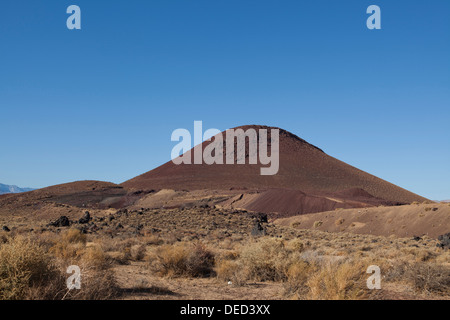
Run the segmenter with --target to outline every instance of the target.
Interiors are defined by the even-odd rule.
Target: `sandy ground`
[[[128,265],[115,266],[113,270],[117,281],[122,292],[121,299],[126,300],[279,300],[286,299],[283,295],[283,284],[272,282],[259,282],[249,283],[244,286],[234,286],[216,279],[206,278],[176,278],[172,279],[155,276],[148,268],[144,262],[133,262]],[[420,295],[410,290],[407,286],[397,283],[389,283],[382,285],[382,289],[373,293],[372,299],[383,300],[430,300],[449,299],[446,297],[442,297],[438,295]]]
[[[275,224],[304,229],[315,229],[330,232],[348,232],[360,234],[368,234],[386,236],[394,235],[398,237],[409,237],[426,235],[430,237],[435,238],[450,231],[450,205],[446,203],[434,203],[430,204],[418,204],[390,207],[379,207],[355,209],[343,209],[332,211],[310,214],[274,220]],[[321,222],[319,227],[317,222]]]
[[[115,266],[113,269],[120,287],[124,293],[121,299],[134,300],[148,299],[153,300],[217,300],[275,300],[282,299],[282,283],[267,282],[261,283],[251,283],[240,287],[220,281],[216,279],[206,278],[177,278],[173,279],[167,278],[163,278],[156,276],[152,273],[144,262],[133,262],[129,265]]]

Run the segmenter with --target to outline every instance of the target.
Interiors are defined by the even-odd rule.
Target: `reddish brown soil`
[[[314,195],[341,192],[348,189],[361,190],[364,194],[358,193],[354,195],[356,200],[367,193],[374,197],[386,200],[395,203],[410,203],[414,201],[422,201],[426,199],[351,166],[328,155],[321,150],[287,131],[280,129],[280,167],[277,175],[269,176],[260,175],[260,165],[238,164],[209,165],[205,164],[187,164],[175,165],[171,161],[153,170],[125,182],[121,186],[138,190],[153,189],[196,190],[202,189],[219,190],[234,188],[245,188],[250,190],[269,189],[286,189],[299,190],[304,193]],[[243,126],[244,131],[249,128],[262,129],[272,129],[264,126]],[[284,196],[283,201],[298,201],[298,194],[295,194],[293,199],[289,200]],[[204,149],[210,142],[203,142]],[[352,198],[348,194],[346,198]]]
[[[228,204],[232,207],[267,213],[274,213],[279,217],[285,217],[308,213],[313,213],[333,210],[337,208],[350,208],[371,206],[363,202],[347,201],[342,198],[339,200],[335,198],[328,198],[323,196],[311,195],[306,194],[298,190],[284,189],[271,189],[252,196],[245,194],[237,198],[233,198],[231,203],[226,201],[222,204]]]

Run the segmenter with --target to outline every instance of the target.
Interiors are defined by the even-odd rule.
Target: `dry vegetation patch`
[[[95,217],[89,230],[77,227],[61,228],[32,226],[35,231],[0,233],[0,299],[108,299],[144,297],[151,299],[161,297],[178,298],[177,288],[190,285],[191,281],[202,284],[201,291],[215,288],[221,292],[248,292],[265,286],[271,288],[270,297],[286,299],[376,299],[387,297],[450,298],[450,251],[437,246],[439,241],[428,237],[402,238],[346,233],[329,233],[314,229],[296,229],[258,221],[266,231],[264,236],[252,236],[252,230],[258,220],[245,212],[220,210],[216,208],[187,208],[181,209],[142,210],[138,212],[118,211],[108,219]],[[82,275],[82,290],[70,290],[66,289],[66,268],[71,265],[79,265]],[[382,278],[382,290],[369,290],[366,285],[367,269],[371,265],[380,266]],[[332,225],[347,225],[342,218],[332,217]],[[195,290],[188,289],[184,298],[195,298]],[[178,283],[169,290],[155,290],[155,288],[165,288],[168,283]],[[92,228],[97,221],[104,224],[102,228]]]

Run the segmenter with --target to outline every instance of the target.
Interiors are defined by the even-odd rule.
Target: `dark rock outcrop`
[[[251,232],[252,236],[262,236],[266,235],[266,231],[265,227],[262,226],[260,222],[256,222]]]
[[[81,224],[86,224],[90,222],[91,218],[89,211],[86,211],[83,217],[79,219],[78,223]]]
[[[59,227],[66,227],[70,226],[71,223],[68,217],[66,216],[62,216],[55,221],[48,224],[48,226]]]
[[[449,233],[442,235],[439,236],[438,239],[440,242],[439,244],[438,242],[438,247],[445,248],[449,248],[450,250],[450,231]]]

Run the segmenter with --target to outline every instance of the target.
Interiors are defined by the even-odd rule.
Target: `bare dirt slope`
[[[343,209],[299,216],[277,219],[274,222],[279,225],[290,226],[301,229],[314,229],[331,232],[348,232],[360,234],[369,234],[381,236],[388,236],[393,235],[398,237],[427,236],[434,238],[449,232],[450,220],[450,204],[434,203],[432,204],[416,204],[392,207],[376,207],[360,209]]]
[[[397,204],[396,203],[373,197],[361,189],[359,193],[364,195],[355,196],[358,192],[352,190],[338,193],[330,194],[315,195],[307,194],[299,190],[285,189],[269,189],[256,192],[244,192],[219,204],[226,208],[237,208],[266,213],[278,217],[285,217],[298,215],[308,213],[314,213],[333,210],[340,208],[362,208],[383,205],[388,206]]]

